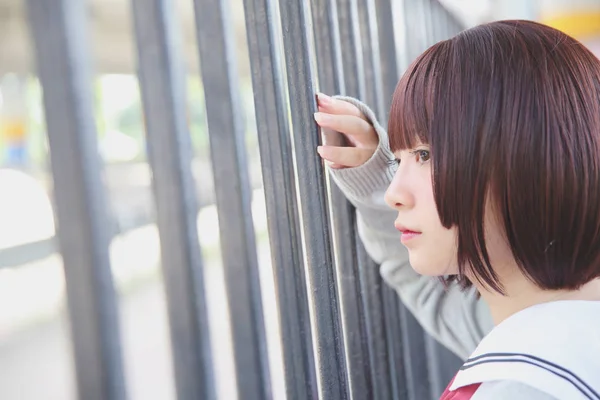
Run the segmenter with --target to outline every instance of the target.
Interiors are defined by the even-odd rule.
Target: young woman
[[[395,287],[403,301],[430,333],[460,356],[469,357],[441,398],[446,399],[587,399],[600,400],[600,61],[578,41],[552,28],[529,21],[501,21],[479,26],[432,46],[409,67],[396,88],[386,136],[369,109],[355,99],[319,96],[319,112],[314,115],[319,126],[346,134],[350,147],[320,146],[318,152],[331,168],[333,178],[358,209],[359,233],[372,257],[382,264],[382,275]],[[382,190],[388,209],[384,209]]]

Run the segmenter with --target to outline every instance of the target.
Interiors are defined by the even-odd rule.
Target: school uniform
[[[511,316],[494,328],[482,341],[477,348],[461,368],[442,396],[440,400],[529,399],[600,400],[600,301],[555,301],[530,307]],[[528,396],[524,396],[523,390],[529,390]]]

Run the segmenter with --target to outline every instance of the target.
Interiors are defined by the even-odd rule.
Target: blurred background
[[[66,308],[64,275],[55,237],[53,190],[40,87],[33,68],[32,52],[23,0],[0,0],[0,399],[38,400],[45,399],[70,400],[76,397],[73,365]],[[89,25],[93,42],[95,112],[99,147],[104,163],[104,181],[109,193],[112,239],[110,250],[113,272],[117,286],[128,391],[131,399],[174,399],[167,318],[160,268],[160,249],[155,222],[150,170],[146,158],[145,132],[135,64],[135,52],[129,0],[89,0]],[[209,306],[215,346],[219,348],[220,357],[216,358],[220,398],[230,398],[227,371],[232,370],[227,318],[217,235],[217,221],[205,119],[204,95],[199,74],[191,0],[177,0],[187,65],[187,116],[194,147],[193,171],[201,210],[198,216],[199,235],[205,258]],[[600,56],[600,0],[445,0],[445,4],[467,27],[490,20],[517,18],[538,20],[554,26],[578,38]],[[240,74],[240,91],[243,97],[249,164],[254,192],[253,208],[263,282],[264,307],[269,335],[275,335],[275,312],[265,215],[244,22],[242,0],[232,0]],[[271,364],[276,375],[278,361],[275,353]]]

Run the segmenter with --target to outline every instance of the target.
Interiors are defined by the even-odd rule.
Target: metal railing
[[[315,150],[321,137],[313,118],[316,91],[345,94],[366,101],[385,124],[393,91],[402,71],[426,46],[460,32],[462,26],[435,0],[243,0],[272,255],[287,399],[432,399],[439,395],[453,372],[456,359],[429,338],[382,279],[356,236],[354,209],[330,181]],[[60,249],[64,262],[79,399],[117,400],[126,399],[116,301],[108,254],[110,229],[92,111],[91,76],[84,0],[26,0],[36,53],[37,69],[42,84],[51,156]],[[173,0],[132,0],[140,84],[144,111],[171,332],[177,399],[212,399],[217,397],[210,343],[203,266],[196,225],[197,209],[191,166],[190,140],[185,113],[184,73]],[[229,298],[237,390],[240,399],[259,400],[272,398],[269,366],[250,197],[232,27],[227,0],[194,0],[197,38],[205,97],[226,287]]]

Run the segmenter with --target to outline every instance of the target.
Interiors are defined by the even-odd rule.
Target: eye
[[[391,166],[399,166],[399,165],[401,161],[399,158],[396,158],[388,160],[388,164]]]
[[[416,158],[417,162],[421,164],[423,164],[430,160],[430,151],[428,150],[422,149],[418,149],[411,152]]]

